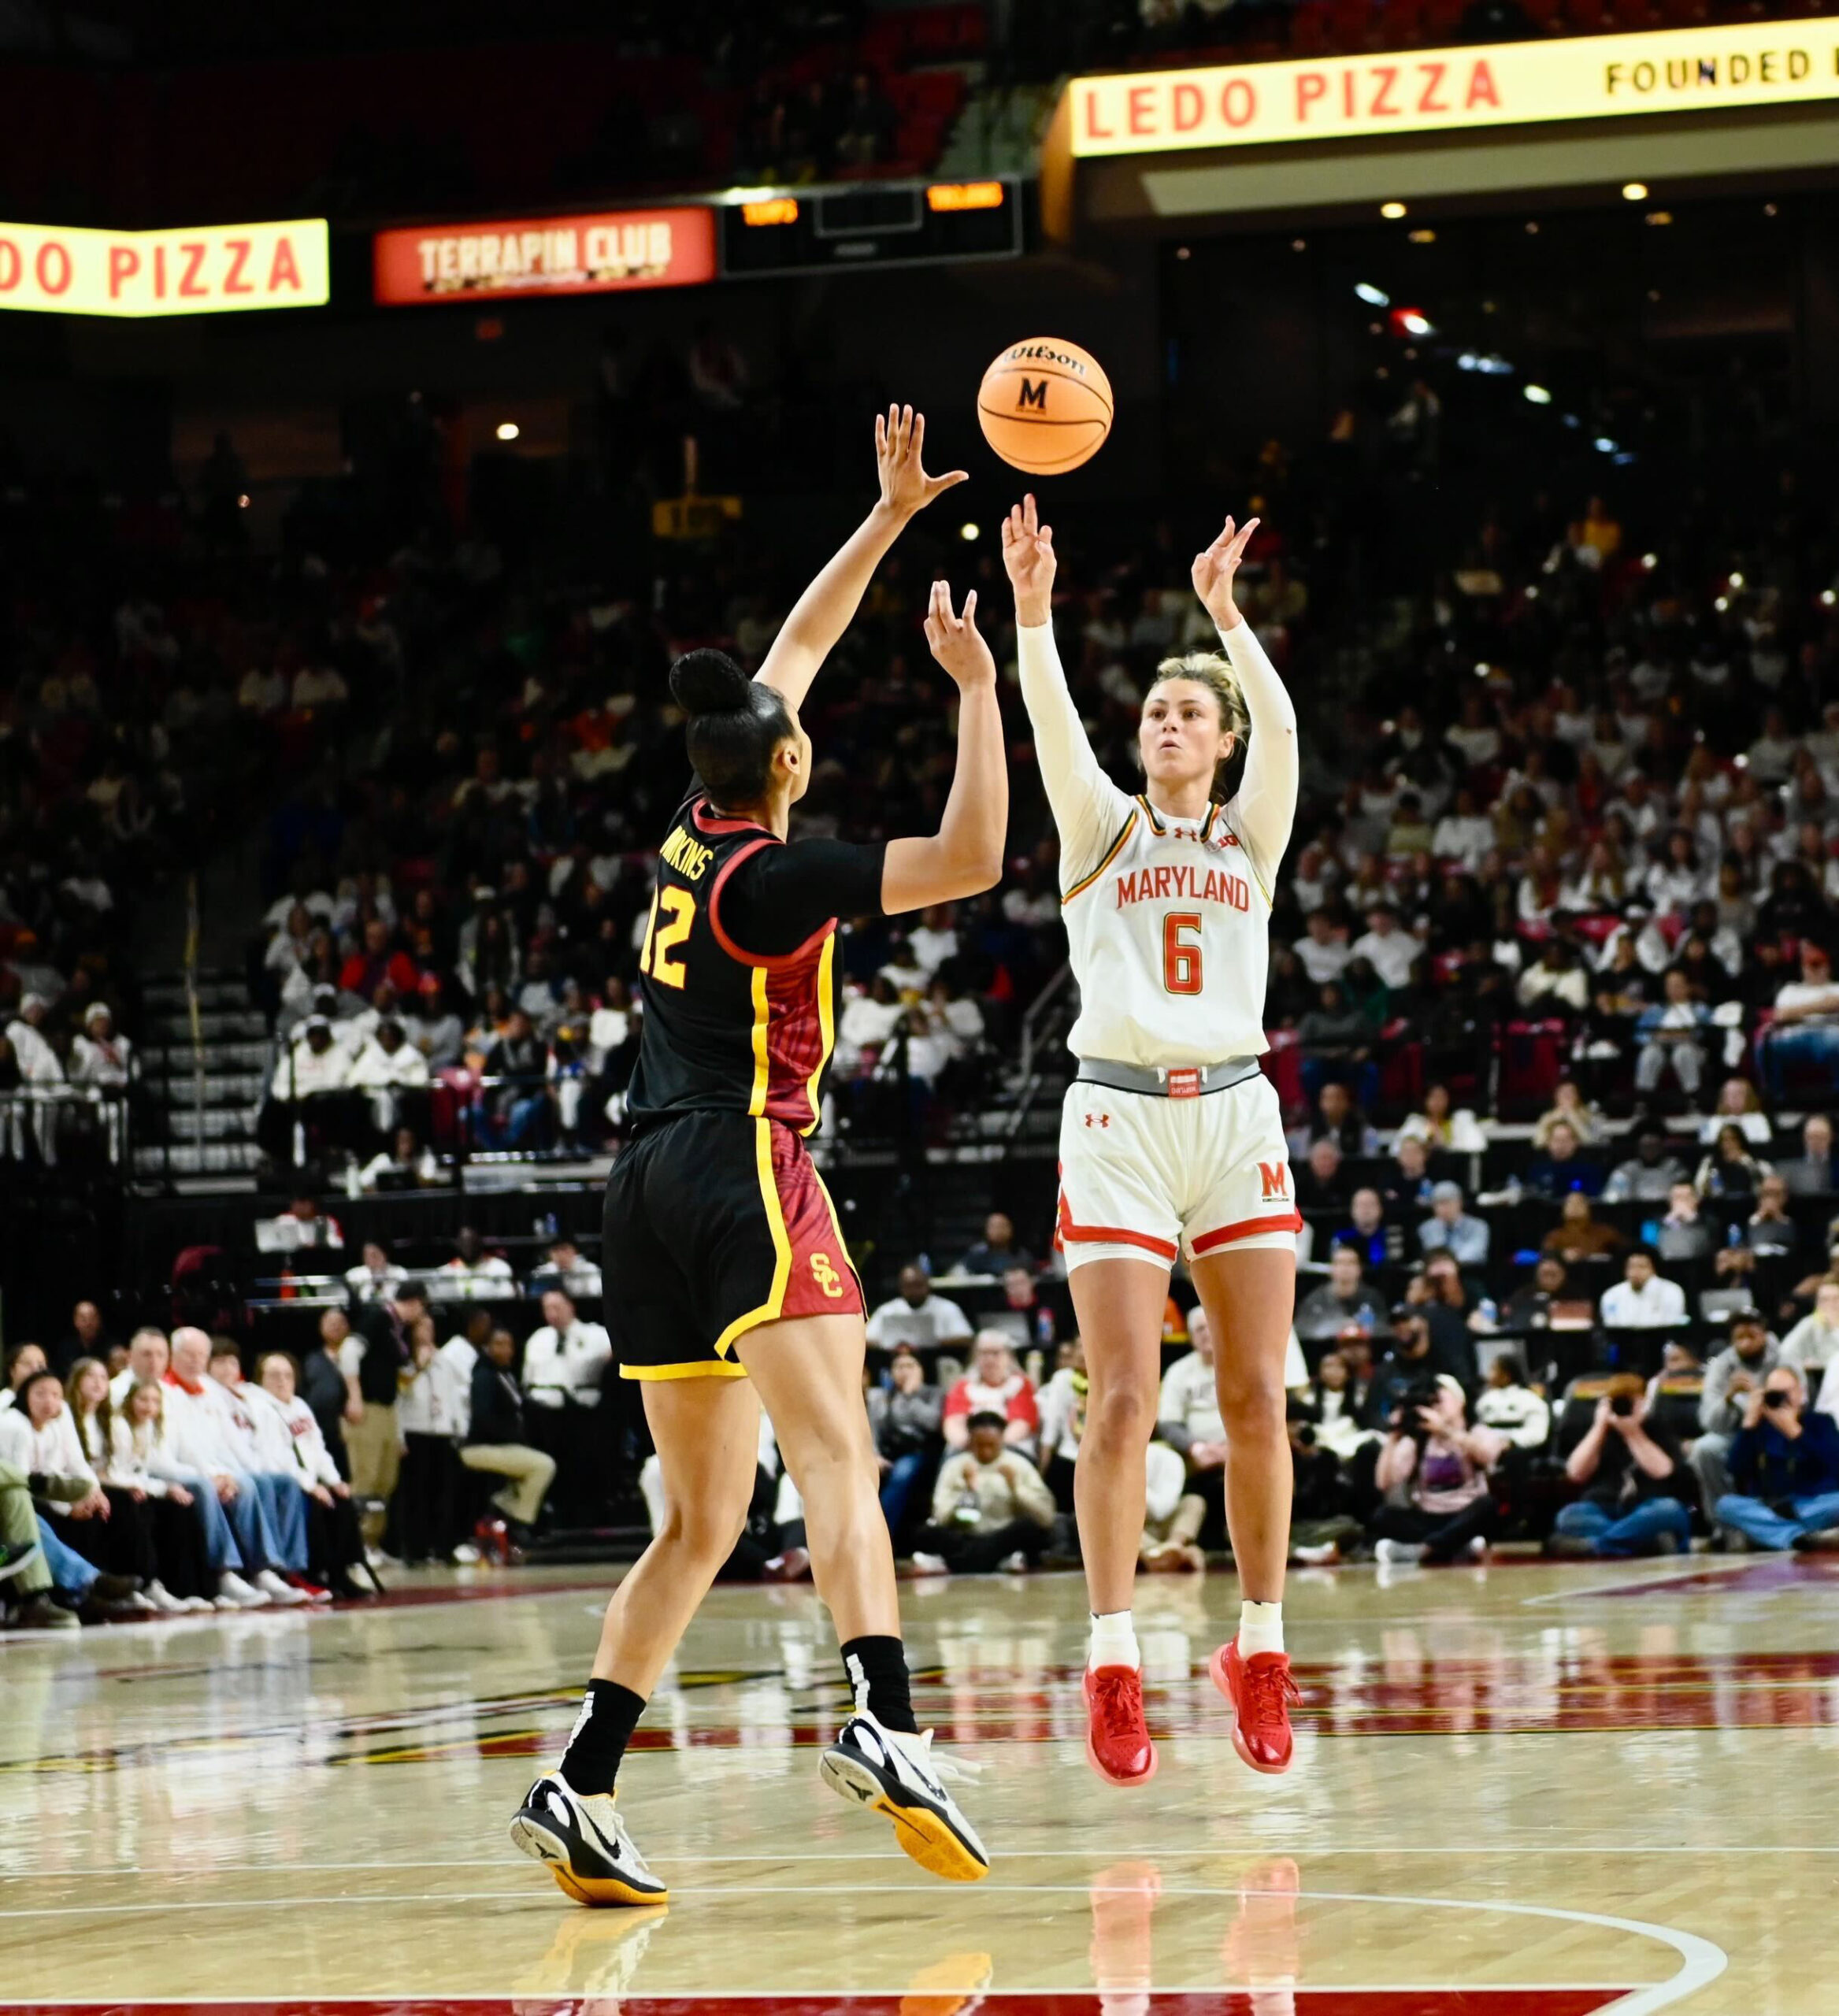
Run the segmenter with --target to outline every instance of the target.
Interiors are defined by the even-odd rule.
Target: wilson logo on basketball
[[[1287,1182],[1288,1172],[1287,1163],[1268,1164],[1260,1162],[1259,1166],[1262,1188],[1262,1202],[1288,1201]]]
[[[843,1277],[836,1270],[826,1253],[815,1252],[810,1256],[810,1266],[812,1276],[827,1298],[840,1299],[844,1292]]]

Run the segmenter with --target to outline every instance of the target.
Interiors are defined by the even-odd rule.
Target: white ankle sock
[[[1285,1650],[1281,1603],[1247,1601],[1243,1601],[1237,1640],[1240,1655],[1245,1658],[1266,1653],[1282,1654]]]
[[[1088,1668],[1110,1666],[1125,1666],[1140,1670],[1141,1662],[1133,1627],[1133,1612],[1128,1610],[1091,1616],[1091,1644]]]

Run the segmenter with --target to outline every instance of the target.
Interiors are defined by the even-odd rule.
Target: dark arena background
[[[0,6],[0,2008],[527,2016],[1812,2016],[1839,1999],[1839,24],[1829,9],[1719,0],[479,0],[232,8],[221,0]],[[637,1054],[654,869],[690,775],[669,668],[711,646],[758,667],[806,583],[876,499],[875,416],[910,403],[943,495],[881,563],[802,715],[814,746],[791,837],[932,832],[953,776],[956,690],[928,654],[932,582],[977,591],[997,669],[1011,802],[1003,869],[988,893],[895,919],[845,917],[813,1149],[869,1309],[867,1399],[922,1727],[976,1778],[992,1870],[947,1889],[822,1793],[817,1758],[848,1712],[803,1506],[769,1430],[745,1530],[634,1738],[620,1807],[671,1901],[586,1910],[521,1858],[505,1829],[523,1787],[557,1760],[610,1590],[672,1517],[600,1254]],[[1302,1699],[1295,1770],[1254,1777],[1207,1662],[1237,1613],[1209,1341],[1177,1267],[1165,1325],[1152,1526],[1136,1591],[1148,1721],[1166,1768],[1128,1794],[1084,1767],[1086,1599],[1072,1513],[1086,1379],[1063,1255],[1057,1158],[1078,1006],[998,528],[1031,485],[1059,553],[1052,622],[1100,762],[1139,789],[1136,734],[1156,665],[1214,629],[1188,582],[1224,517],[1259,518],[1237,598],[1295,701],[1303,781],[1294,839],[1272,891],[1264,1069],[1281,1099],[1302,1227],[1287,1410],[1294,1464],[1288,1647]],[[1080,346],[1115,395],[1108,439],[1072,472],[1031,477],[980,432],[985,369],[1029,338]],[[161,1451],[213,1379],[245,1410],[247,1491],[200,1505]],[[1382,1482],[1416,1394],[1460,1395],[1460,1530],[1422,1483]],[[1029,1543],[996,1560],[961,1451],[973,1411],[1007,1421]]]

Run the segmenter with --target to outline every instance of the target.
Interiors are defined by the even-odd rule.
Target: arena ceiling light
[[[1745,585],[1745,576],[1739,571],[1733,570],[1728,576],[1728,584],[1730,588],[1741,591]]]
[[[1822,606],[1830,608],[1839,603],[1839,594],[1830,587],[1822,591],[1818,598]]]
[[[1621,193],[1624,199],[1631,202],[1639,202],[1645,200],[1649,194],[1648,185],[1638,181],[1631,181],[1623,185]]]
[[[1641,564],[1644,571],[1653,571],[1659,565],[1659,557],[1655,553],[1648,552],[1642,556]]]
[[[1549,390],[1537,384],[1529,383],[1523,387],[1523,395],[1529,402],[1547,406],[1552,403],[1552,395]]]
[[[1384,291],[1368,283],[1356,283],[1354,290],[1359,299],[1369,305],[1378,307],[1388,307],[1390,304],[1390,298]]]
[[[1398,311],[1398,320],[1400,326],[1404,332],[1414,337],[1421,337],[1433,332],[1433,325],[1420,310],[1414,309],[1406,309]]]
[[[1389,220],[1397,220],[1403,218],[1407,213],[1407,206],[1402,202],[1394,200],[1386,202],[1381,206],[1381,213],[1382,217]]]
[[[521,430],[517,423],[507,421],[499,423],[495,430],[496,437],[499,441],[507,443],[517,440],[519,437]]]
[[[1618,444],[1613,439],[1607,436],[1600,435],[1596,438],[1593,445],[1598,451],[1611,455],[1617,452]]]
[[[958,528],[958,535],[962,542],[970,543],[976,541],[980,536],[981,529],[978,524],[973,521],[966,521]]]

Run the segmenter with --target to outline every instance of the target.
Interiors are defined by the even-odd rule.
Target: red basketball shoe
[[[1086,1670],[1083,1690],[1088,1711],[1087,1758],[1096,1773],[1112,1784],[1129,1787],[1144,1785],[1155,1774],[1159,1758],[1145,1725],[1140,1672],[1127,1666],[1114,1665]]]
[[[1216,1688],[1235,1707],[1233,1744],[1243,1761],[1255,1771],[1274,1775],[1288,1770],[1292,1758],[1292,1737],[1288,1716],[1289,1707],[1300,1703],[1301,1695],[1292,1677],[1287,1655],[1266,1653],[1241,1658],[1236,1638],[1215,1652],[1209,1668]]]

